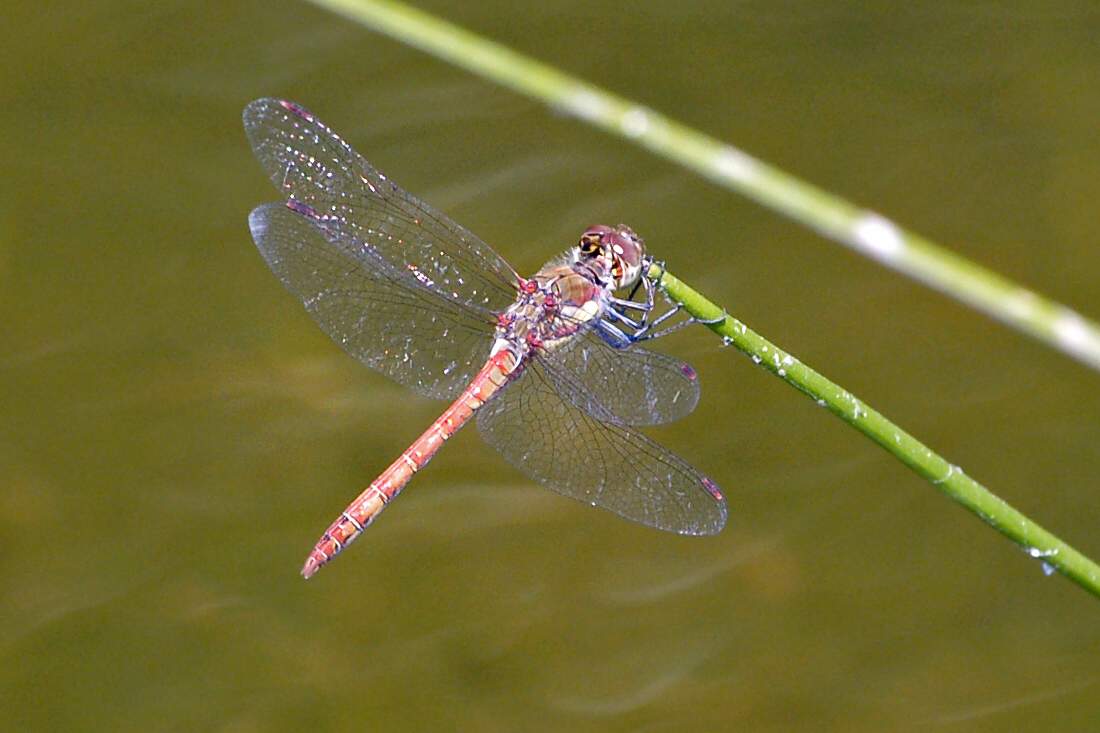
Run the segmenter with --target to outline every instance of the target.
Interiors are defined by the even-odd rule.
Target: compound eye
[[[586,232],[581,238],[579,244],[579,249],[582,254],[589,256],[598,255],[602,253],[602,237],[597,233]]]

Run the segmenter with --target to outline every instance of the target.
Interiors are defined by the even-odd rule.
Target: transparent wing
[[[536,356],[521,375],[479,410],[478,427],[485,440],[504,455],[511,464],[554,491],[646,525],[682,534],[701,535],[718,533],[726,523],[726,504],[717,486],[677,456],[625,424],[609,413],[575,376]]]
[[[493,320],[425,288],[410,271],[397,269],[365,242],[343,234],[339,229],[320,220],[316,212],[293,200],[287,204],[273,203],[257,207],[248,218],[252,235],[261,254],[284,285],[300,298],[319,326],[352,355],[396,381],[432,398],[452,399],[457,396],[488,357],[494,325]]]
[[[492,311],[504,310],[515,298],[517,278],[512,268],[483,241],[433,208],[400,188],[375,168],[327,126],[302,107],[284,100],[260,99],[248,104],[243,113],[244,126],[254,153],[277,188],[289,197],[309,206],[327,221],[336,222],[345,234],[357,238],[396,269],[415,273],[422,285],[459,304]]]
[[[696,407],[699,397],[699,386],[696,371],[685,362],[635,346],[619,349],[611,347],[592,329],[569,339],[542,356],[556,372],[566,372],[585,389],[572,389],[565,393],[569,399],[578,400],[574,406],[598,416],[608,411],[620,422],[630,425],[653,425],[674,421],[691,413]],[[588,404],[594,395],[596,404]]]

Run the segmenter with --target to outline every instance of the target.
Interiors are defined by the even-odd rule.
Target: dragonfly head
[[[608,283],[616,290],[632,286],[641,278],[644,254],[644,242],[628,226],[620,224],[616,227],[601,225],[590,226],[581,237],[576,250],[576,261],[587,266],[599,276],[603,282]]]

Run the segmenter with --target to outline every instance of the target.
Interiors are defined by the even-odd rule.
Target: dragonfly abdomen
[[[356,498],[329,527],[318,541],[304,564],[301,573],[307,579],[355,540],[377,517],[389,502],[393,500],[409,482],[415,473],[427,464],[443,444],[469,420],[507,381],[516,368],[518,361],[512,351],[505,349],[493,355],[464,391],[430,427]]]

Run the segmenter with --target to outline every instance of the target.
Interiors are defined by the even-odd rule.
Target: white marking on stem
[[[1052,328],[1061,347],[1074,353],[1089,355],[1095,359],[1100,359],[1100,347],[1094,331],[1080,314],[1068,308],[1061,308],[1052,322]]]
[[[582,89],[564,99],[564,107],[582,119],[598,121],[605,117],[609,108],[603,97],[596,93],[586,89]]]
[[[650,113],[642,107],[632,107],[623,114],[620,123],[624,133],[630,137],[640,137],[649,131],[651,124]]]
[[[724,146],[713,160],[713,166],[716,172],[722,176],[740,182],[744,182],[756,177],[759,167],[754,159],[739,150],[730,146]]]
[[[906,249],[904,240],[897,225],[888,219],[874,212],[867,212],[856,219],[852,231],[855,245],[859,247],[870,256],[883,261],[892,261],[900,257]]]
[[[943,476],[937,479],[932,480],[932,484],[941,485],[947,481],[957,472],[961,472],[959,468],[953,464],[949,464],[947,473]]]

